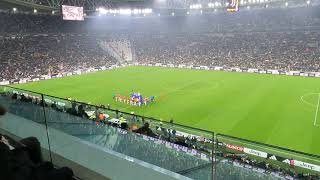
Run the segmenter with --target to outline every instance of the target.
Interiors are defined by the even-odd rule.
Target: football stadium
[[[0,165],[1,169],[0,180],[41,180],[45,179],[82,180],[182,179],[209,180],[297,179],[320,180],[320,0],[220,0],[216,1],[160,0],[135,0],[129,1],[79,0],[60,1],[52,0],[0,0]]]

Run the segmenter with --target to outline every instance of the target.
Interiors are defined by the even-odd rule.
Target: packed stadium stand
[[[98,67],[110,64],[114,64],[116,61],[99,47],[97,43],[97,39],[93,37],[88,37],[82,38],[72,36],[52,35],[26,35],[20,36],[16,36],[6,37],[1,40],[1,47],[4,51],[1,51],[1,76],[6,79],[10,77],[18,78],[43,75],[71,71],[75,71],[82,68],[88,68],[94,66]]]
[[[54,15],[15,13],[4,11],[0,11],[0,81],[8,81],[13,82],[18,79],[29,78],[35,78],[43,76],[76,72],[82,70],[137,63],[142,64],[167,64],[193,66],[249,68],[307,72],[320,72],[320,6],[260,9],[247,11],[241,11],[234,14],[223,12],[189,16],[185,15],[169,16],[132,17],[129,21],[127,17],[116,17],[112,16],[89,18],[82,22],[63,21],[60,16]],[[318,174],[301,171],[292,171],[289,157],[283,158],[290,162],[283,166],[276,164],[269,164],[267,158],[253,158],[244,153],[219,150],[213,152],[213,141],[206,137],[193,136],[184,134],[173,126],[163,127],[162,122],[150,121],[150,125],[144,122],[144,118],[133,115],[123,114],[109,108],[87,105],[74,101],[53,97],[54,100],[45,102],[43,96],[31,96],[32,92],[19,93],[18,90],[2,88],[0,92],[0,104],[5,104],[9,113],[58,130],[67,134],[102,147],[194,179],[209,179],[213,169],[211,160],[218,162],[214,165],[215,179],[319,179]],[[118,126],[98,120],[98,112],[105,112],[117,118],[131,119],[127,126]],[[58,101],[70,105],[60,108]],[[93,111],[94,118],[89,118],[88,111]],[[68,179],[75,179],[72,172]],[[226,149],[227,143],[219,143]],[[131,124],[138,124],[135,130]],[[46,123],[42,120],[46,116]]]
[[[117,16],[115,19],[95,20],[90,19],[84,22],[66,22],[55,16],[1,13],[0,19],[1,25],[0,30],[1,62],[0,66],[1,72],[0,79],[27,78],[25,77],[44,75],[61,71],[70,71],[91,66],[99,67],[105,65],[116,64],[120,59],[132,60],[133,55],[139,63],[152,63],[177,64],[232,67],[306,71],[311,72],[318,72],[320,66],[319,62],[320,20],[318,7],[303,7],[286,9],[254,10],[247,12],[240,12],[236,14],[223,14],[189,17],[182,16],[172,17],[157,17],[133,18],[131,24],[126,28],[127,20]],[[111,54],[104,50],[101,42],[108,43],[117,56]],[[108,23],[116,25],[108,27]]]

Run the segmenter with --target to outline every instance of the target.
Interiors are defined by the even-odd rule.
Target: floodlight
[[[107,14],[108,12],[109,11],[103,8],[101,6],[98,10],[99,13],[103,14]]]
[[[126,15],[130,15],[131,13],[131,9],[119,9],[119,14]]]

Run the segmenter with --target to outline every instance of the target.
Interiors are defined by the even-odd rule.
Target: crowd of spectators
[[[83,22],[70,22],[62,21],[59,16],[42,15],[1,13],[0,18],[1,25],[0,30],[0,79],[9,80],[76,70],[83,68],[104,66],[123,62],[116,58],[102,46],[101,42],[124,42],[127,46],[112,46],[120,57],[141,63],[152,64],[158,63],[179,65],[212,66],[271,69],[288,71],[292,70],[318,72],[320,67],[320,52],[319,48],[320,36],[320,25],[319,6],[314,7],[308,7],[243,11],[233,14],[222,13],[213,15],[191,16],[130,18],[130,24],[127,19],[119,17],[110,17],[106,19],[89,19]]]
[[[230,34],[220,34],[216,33],[204,34],[192,34],[172,35],[168,34],[156,35],[131,35],[130,39],[135,45],[136,60],[140,63],[153,64],[158,63],[179,65],[179,64],[199,66],[212,66],[231,67],[248,68],[271,69],[287,71],[320,72],[320,51],[318,42],[320,42],[320,32],[293,32],[257,32]],[[100,46],[99,42],[99,38],[88,36],[81,37],[77,36],[50,36],[31,36],[4,38],[0,40],[0,47],[2,50],[0,53],[0,79],[7,79],[7,80],[37,76],[74,71],[91,67],[99,67],[117,64],[117,60]],[[110,37],[102,37],[107,40]]]
[[[14,36],[0,39],[0,50],[1,48],[0,57],[1,61],[0,66],[0,79],[5,79],[9,80],[14,79],[32,77],[38,77],[42,75],[47,75],[59,73],[70,72],[85,68],[106,66],[116,64],[116,61],[106,52],[101,49],[94,37],[65,36],[57,35],[56,36],[50,35],[41,35],[39,36]]]
[[[177,36],[164,35],[152,36],[145,35],[142,42],[139,37],[135,42],[136,46],[136,51],[139,62],[149,64],[147,63],[178,64],[201,66],[213,66],[230,67],[247,68],[270,69],[288,71],[295,70],[299,71],[320,72],[320,50],[317,43],[320,42],[320,32],[259,32],[251,33],[227,34],[202,34],[183,36],[185,35]]]
[[[101,46],[101,41],[110,42],[130,42],[132,56],[136,62],[150,64],[160,63],[165,64],[204,66],[214,66],[271,69],[288,71],[293,70],[313,72],[320,72],[320,24],[319,7],[302,7],[304,8],[259,10],[240,12],[236,14],[222,14],[197,16],[133,18],[131,23],[119,18],[104,22],[97,20],[88,20],[84,22],[65,22],[56,16],[0,13],[0,82],[3,78],[7,80],[68,72],[94,67],[109,66],[120,62]],[[53,109],[47,110],[53,121],[62,118],[56,118],[57,110],[69,117],[62,120],[74,119],[68,124],[49,121],[49,126],[122,153],[163,167],[178,172],[205,164],[205,160],[193,157],[169,148],[164,145],[146,141],[142,138],[137,138],[136,134],[141,134],[149,136],[210,154],[204,141],[199,142],[198,138],[186,136],[177,136],[175,129],[162,128],[161,124],[153,125],[141,119],[140,126],[120,126],[130,133],[124,134],[119,134],[117,129],[101,123],[90,123],[86,120],[79,120],[85,117],[84,109],[79,106],[61,110],[54,105],[50,105]],[[27,97],[19,97],[15,94],[9,112],[23,114],[28,118],[39,122],[35,117],[41,117],[41,100]],[[282,173],[286,176],[314,178],[312,176],[291,173],[280,168],[256,162],[246,157],[222,153],[221,157],[242,163]],[[21,113],[25,107],[21,100],[25,103],[34,103],[33,111],[26,113]],[[9,153],[11,148],[4,143],[1,148],[2,153]],[[29,162],[33,168],[38,168],[42,162]],[[52,172],[57,171],[50,165],[46,164]],[[27,146],[21,141],[20,145]],[[121,36],[121,40],[114,39]],[[7,142],[5,137],[2,142]],[[8,168],[6,163],[4,168]]]
[[[113,40],[112,38],[112,40],[105,42],[107,41],[103,41],[99,43],[105,46],[103,47],[105,47],[111,50],[115,54],[119,57],[119,61],[132,62],[132,50],[130,42],[128,39],[119,39]]]

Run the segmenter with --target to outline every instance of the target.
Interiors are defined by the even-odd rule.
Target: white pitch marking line
[[[317,119],[319,107],[320,101],[320,92],[318,95],[318,100],[315,114],[314,122],[314,126],[318,126],[317,123]]]
[[[312,93],[310,94],[304,95],[300,97],[300,100],[304,103],[311,106],[316,107],[314,104],[310,103],[305,100],[304,99],[305,96],[314,94],[316,93]]]

